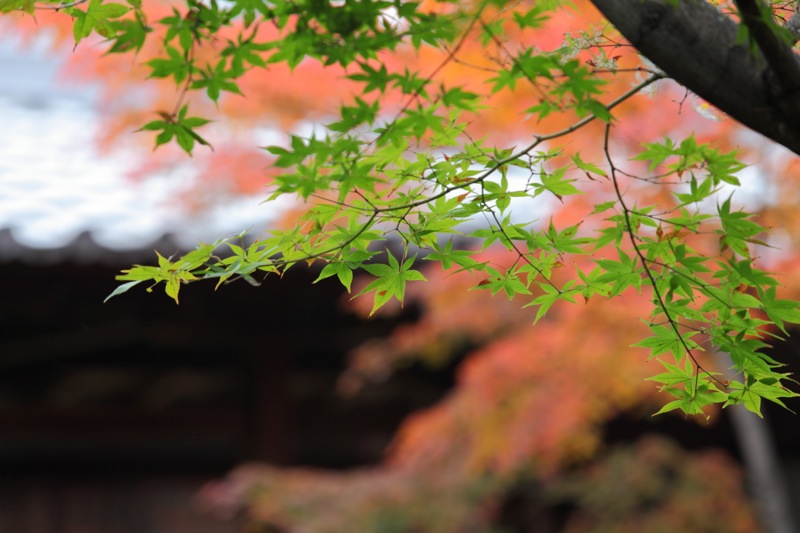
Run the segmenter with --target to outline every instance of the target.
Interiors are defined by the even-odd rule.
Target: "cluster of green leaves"
[[[762,397],[783,406],[782,398],[797,396],[780,382],[789,376],[776,371],[780,364],[764,353],[764,337],[786,332],[785,323],[773,310],[785,310],[790,323],[800,320],[796,301],[774,300],[778,281],[769,273],[755,267],[750,247],[764,245],[760,238],[767,232],[748,212],[732,210],[731,195],[709,210],[707,204],[724,184],[739,185],[735,173],[744,168],[732,152],[724,153],[697,143],[692,136],[678,144],[670,140],[646,145],[636,159],[649,161],[651,170],[661,166],[683,178],[684,186],[673,190],[677,205],[667,213],[655,214],[656,206],[628,208],[620,201],[625,213],[608,218],[616,225],[606,231],[617,239],[627,232],[633,244],[633,253],[614,264],[603,265],[607,271],[617,270],[624,281],[619,287],[642,282],[653,287],[654,310],[650,320],[651,336],[635,344],[650,350],[652,358],[670,354],[672,361],[659,359],[667,371],[651,378],[676,398],[658,412],[679,409],[690,414],[701,414],[708,404],[721,403],[725,406],[741,403],[758,414]],[[703,369],[697,353],[706,350],[724,352],[733,360],[737,374],[731,379]],[[716,236],[719,249],[716,254],[702,253],[693,249],[690,242],[704,234]],[[644,271],[643,278],[630,276],[629,271]],[[710,240],[706,237],[703,244],[707,247]]]
[[[138,0],[128,0],[127,5],[90,0],[62,8],[74,21],[76,43],[94,31],[109,40],[109,53],[136,52],[157,32],[163,56],[148,60],[151,77],[174,79],[178,92],[203,91],[215,103],[224,92],[239,93],[236,81],[246,70],[281,62],[293,68],[305,59],[346,67],[351,80],[362,85],[362,94],[343,106],[321,134],[292,137],[287,145],[266,147],[279,171],[270,200],[293,195],[308,202],[307,212],[295,226],[251,240],[223,240],[174,259],[158,256],[158,266],[135,266],[122,272],[115,296],[138,284],[163,285],[177,303],[181,285],[198,280],[243,278],[255,284],[261,275],[280,274],[294,265],[317,261],[324,264],[317,280],[335,276],[350,292],[354,271],[362,270],[372,278],[356,296],[373,296],[373,313],[392,299],[403,300],[408,283],[426,279],[414,266],[417,258],[478,274],[476,288],[520,299],[535,309],[538,322],[556,302],[618,296],[629,291],[645,292],[652,297],[651,336],[636,344],[664,363],[665,372],[651,378],[675,398],[661,410],[699,414],[710,404],[742,404],[758,414],[762,398],[778,403],[795,394],[784,386],[788,378],[764,352],[766,336],[785,333],[787,324],[800,322],[797,302],[777,299],[775,278],[756,267],[751,252],[766,232],[748,213],[734,209],[731,198],[719,199],[726,187],[739,185],[735,174],[743,168],[735,153],[724,153],[689,139],[646,144],[633,159],[648,162],[653,178],[621,174],[607,145],[614,107],[664,76],[656,72],[622,94],[609,94],[605,76],[615,76],[615,64],[602,47],[602,35],[590,32],[549,53],[524,44],[511,51],[503,42],[508,24],[523,32],[539,29],[561,5],[555,0],[514,7],[504,0],[444,3],[438,15],[423,11],[419,3],[396,0],[230,0],[226,2],[188,0],[160,21],[148,22]],[[571,126],[536,137],[525,146],[507,149],[464,134],[468,123],[483,111],[482,96],[463,87],[448,87],[408,68],[394,71],[376,58],[401,46],[434,46],[448,50],[445,61],[453,61],[468,38],[495,49],[497,68],[486,78],[492,93],[512,92],[520,85],[532,86],[540,98],[526,111],[534,120],[561,113],[575,118]],[[561,203],[591,187],[603,187],[608,200],[595,206],[593,222],[562,228],[533,219],[521,220],[511,212],[541,196]],[[157,132],[156,145],[174,140],[187,152],[206,141],[195,132],[209,120],[190,116],[181,94],[176,109],[141,129]],[[593,122],[606,122],[606,148],[593,155],[570,153],[553,145]],[[675,202],[666,206],[637,206],[623,193],[622,178],[653,187],[671,187]],[[699,351],[726,351],[734,361],[737,379],[724,378],[706,369]],[[198,63],[196,47],[215,40],[222,27],[236,30],[211,62]],[[514,259],[509,267],[488,263],[477,255],[490,246],[505,247]],[[583,256],[571,278],[559,282],[566,256]],[[259,42],[257,28],[267,23],[281,30],[276,40]],[[405,105],[398,111],[386,112],[382,101],[387,94],[399,94]],[[27,0],[0,0],[0,11],[33,9]],[[717,251],[696,251],[694,241],[719,243]],[[581,49],[593,55],[591,60],[575,58]],[[160,25],[166,31],[152,32],[149,24]]]

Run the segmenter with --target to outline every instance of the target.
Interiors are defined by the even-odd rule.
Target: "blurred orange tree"
[[[122,272],[116,296],[138,285],[162,285],[177,303],[182,285],[203,279],[251,281],[306,263],[320,264],[320,279],[336,276],[349,292],[359,271],[369,278],[356,291],[367,315],[416,297],[427,310],[422,321],[388,340],[359,350],[341,384],[346,391],[382,375],[406,357],[442,358],[461,342],[487,345],[463,364],[456,389],[441,404],[412,418],[400,431],[384,470],[355,475],[353,487],[377,484],[375,476],[396,476],[401,494],[363,489],[358,509],[383,506],[372,499],[433,498],[412,488],[426,474],[432,495],[454,490],[452,525],[477,519],[487,501],[529,468],[545,474],[597,453],[600,425],[614,413],[653,397],[644,377],[672,397],[660,410],[709,415],[711,407],[739,404],[760,414],[762,399],[778,403],[796,394],[784,386],[789,378],[762,349],[800,318],[796,297],[785,295],[772,270],[793,259],[800,138],[800,65],[793,51],[797,19],[788,2],[696,2],[592,0],[614,27],[587,3],[480,0],[457,2],[382,0],[258,0],[151,2],[0,0],[0,7],[21,31],[36,34],[49,27],[76,45],[71,70],[103,83],[107,147],[135,129],[160,149],[143,161],[141,173],[187,165],[216,195],[261,192],[271,200],[295,200],[282,225],[246,240],[229,238]],[[254,496],[256,515],[287,521],[277,500]],[[703,353],[720,351],[732,356],[734,379],[719,374]],[[651,368],[630,359],[630,344],[648,349]],[[257,148],[260,138],[277,138],[270,147]],[[794,153],[779,148],[751,132],[761,133]],[[424,261],[441,266],[441,272],[419,266]],[[437,282],[419,289],[426,277]],[[734,194],[745,178],[745,193]]]

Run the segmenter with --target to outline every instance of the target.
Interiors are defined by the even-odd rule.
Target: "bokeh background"
[[[559,307],[535,328],[519,303],[467,290],[476,280],[429,269],[429,283],[409,290],[409,302],[368,319],[369,302],[353,301],[332,278],[313,285],[320,265],[292,270],[282,279],[266,278],[258,288],[237,281],[215,292],[210,284],[185,288],[179,307],[161,294],[133,291],[104,303],[119,269],[153,260],[155,248],[165,256],[250,227],[256,231],[291,218],[294,205],[259,206],[267,178],[265,154],[249,147],[281,141],[281,130],[310,131],[312,116],[352,89],[344,82],[332,91],[328,74],[310,64],[297,73],[321,81],[302,84],[280,72],[246,80],[250,100],[225,99],[217,112],[233,120],[232,130],[218,131],[220,149],[188,159],[168,149],[152,154],[152,139],[132,132],[152,110],[175,95],[160,86],[126,86],[137,74],[137,61],[99,62],[101,44],[87,42],[76,52],[64,44],[69,29],[43,20],[0,25],[0,422],[0,531],[56,533],[265,532],[424,532],[765,531],[742,440],[727,412],[712,412],[710,421],[651,415],[663,399],[644,377],[658,371],[628,346],[642,336],[647,301],[632,294],[613,301]],[[676,119],[676,88],[663,84],[658,95],[637,99],[626,113],[649,131],[619,128],[632,141],[690,128],[729,144],[745,143],[753,168],[745,187],[767,222],[787,228],[775,236],[783,251],[765,259],[794,273],[795,167],[785,153],[727,123],[692,98]],[[781,467],[773,487],[797,506],[800,502],[800,426],[794,413],[766,406],[762,450]],[[800,349],[796,336],[774,346],[772,354],[796,371]],[[515,115],[500,104],[486,127],[514,136]],[[578,220],[591,205],[578,202],[554,213],[561,221]],[[586,21],[573,13],[551,28],[558,39]],[[784,292],[795,295],[800,287],[789,274]],[[486,256],[502,263],[502,253],[489,249]]]

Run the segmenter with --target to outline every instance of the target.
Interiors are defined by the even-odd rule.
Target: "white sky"
[[[192,245],[201,240],[212,240],[264,222],[269,209],[258,205],[260,198],[248,198],[217,207],[211,212],[189,215],[183,210],[175,208],[174,196],[182,185],[179,180],[163,177],[135,183],[125,177],[132,155],[118,154],[110,157],[99,154],[93,145],[99,119],[91,104],[93,90],[85,86],[66,87],[58,83],[56,75],[59,63],[45,45],[24,47],[7,36],[0,36],[0,182],[0,229],[10,228],[14,239],[26,246],[36,248],[56,248],[66,245],[81,232],[89,231],[97,243],[108,248],[123,249],[143,248],[168,232],[174,234],[182,244]]]

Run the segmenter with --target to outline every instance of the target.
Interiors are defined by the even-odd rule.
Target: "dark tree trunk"
[[[673,79],[746,126],[800,154],[800,97],[796,80],[800,78],[800,61],[785,42],[755,37],[766,33],[758,20],[749,23],[754,46],[737,40],[738,24],[704,1],[634,0],[590,0],[623,35],[638,50]]]
[[[767,421],[746,410],[742,404],[728,407],[730,417],[744,464],[751,493],[756,505],[766,532],[771,533],[796,533],[798,529],[792,510],[792,504],[780,462]],[[719,368],[729,368],[734,364],[728,354],[717,352],[716,357]],[[729,370],[729,379],[738,379]]]

